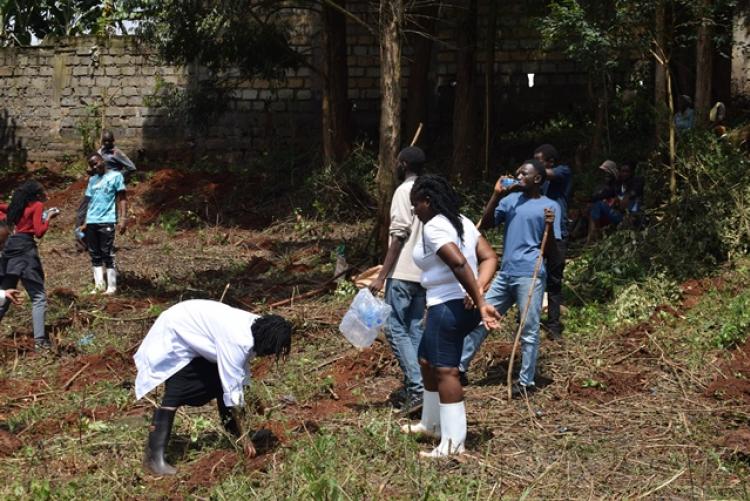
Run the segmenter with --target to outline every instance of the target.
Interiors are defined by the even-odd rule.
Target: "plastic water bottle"
[[[344,272],[348,268],[348,264],[345,258],[345,244],[340,244],[336,249],[336,257],[334,274],[337,283],[341,283],[345,279]]]
[[[520,182],[516,179],[510,178],[504,178],[502,179],[501,180],[501,186],[504,188],[508,188],[517,184]]]

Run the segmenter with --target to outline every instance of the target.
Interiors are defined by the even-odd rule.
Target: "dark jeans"
[[[547,327],[552,335],[562,335],[563,326],[560,321],[560,313],[562,302],[562,285],[565,265],[566,263],[567,239],[557,241],[560,257],[556,262],[547,262],[547,278],[546,289],[548,297],[548,302]]]
[[[86,240],[93,267],[99,267],[104,265],[108,268],[114,268],[114,251],[115,229],[115,224],[99,224],[93,223],[86,226]]]

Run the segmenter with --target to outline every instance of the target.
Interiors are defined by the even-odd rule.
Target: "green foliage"
[[[121,2],[93,0],[73,0],[61,1],[39,0],[1,0],[0,5],[0,45],[29,45],[34,37],[41,39],[48,35],[57,36],[74,36],[93,32],[101,34],[103,29],[107,27],[107,19],[111,18],[114,9],[118,7]]]
[[[76,121],[75,128],[79,135],[81,140],[81,150],[83,155],[86,156],[98,150],[99,143],[102,129],[101,110],[99,104],[89,104],[84,108],[83,113]]]
[[[329,164],[313,172],[306,180],[302,192],[309,197],[308,204],[319,218],[340,220],[342,218],[358,220],[372,215],[375,205],[372,195],[375,191],[376,159],[370,151],[361,144],[356,146],[352,154],[343,162],[337,165]]]
[[[746,254],[750,248],[750,162],[740,150],[708,133],[694,132],[681,138],[678,151],[678,171],[681,181],[677,200],[661,201],[662,205],[651,211],[650,222],[643,230],[625,230],[615,232],[585,250],[566,270],[567,277],[579,300],[605,302],[617,297],[614,305],[617,319],[633,319],[642,316],[653,305],[668,301],[675,293],[675,283],[688,278],[709,274],[721,263],[735,256]],[[657,206],[666,193],[657,189],[666,185],[666,171],[661,165],[651,165],[646,175],[656,197],[648,202]]]
[[[750,334],[750,292],[745,291],[733,299],[726,310],[726,315],[723,319],[723,324],[713,339],[713,344],[720,348],[730,348],[742,343],[747,339]]]
[[[137,13],[141,20],[140,34],[158,49],[161,55],[169,62],[181,65],[198,64],[207,68],[215,74],[231,69],[237,69],[245,77],[281,78],[287,68],[295,68],[301,63],[301,57],[291,46],[291,19],[283,15],[288,9],[278,9],[277,2],[234,0],[192,1],[176,0],[128,0],[128,8]]]

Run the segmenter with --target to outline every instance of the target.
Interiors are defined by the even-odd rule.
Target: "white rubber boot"
[[[93,267],[94,284],[94,288],[90,294],[96,294],[101,292],[105,290],[104,271],[104,267],[100,266]]]
[[[115,268],[107,268],[107,288],[104,294],[107,295],[114,295],[117,290],[117,274]]]
[[[463,453],[465,449],[464,445],[467,432],[467,424],[464,401],[446,404],[440,403],[441,443],[430,452],[420,452],[420,456],[434,458],[443,457]]]
[[[441,420],[439,397],[438,392],[424,390],[423,397],[423,403],[421,419],[419,423],[415,424],[406,424],[401,427],[402,432],[409,434],[419,434],[430,437],[436,438],[440,438],[441,425],[440,418]]]

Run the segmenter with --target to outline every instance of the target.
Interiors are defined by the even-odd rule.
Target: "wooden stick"
[[[539,255],[534,269],[526,303],[514,341],[513,347],[510,356],[507,378],[507,389],[508,401],[512,400],[512,375],[515,353],[519,345],[521,333],[525,325],[536,280],[542,264],[545,246],[549,234],[550,224],[546,223],[542,239]]]
[[[222,304],[225,297],[230,286],[230,282],[228,282],[225,287],[219,301]]]
[[[87,363],[65,382],[62,388],[65,390],[69,387],[80,374],[91,365],[90,361],[89,363]]]
[[[413,138],[410,144],[410,146],[414,146],[417,142],[419,138],[423,128],[423,124],[424,123],[420,122]]]

